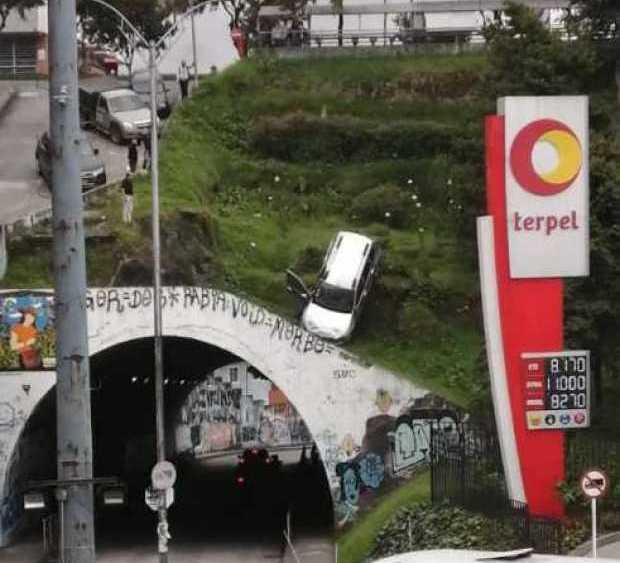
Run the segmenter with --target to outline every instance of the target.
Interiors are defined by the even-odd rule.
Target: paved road
[[[41,86],[30,82],[30,87],[19,92],[6,114],[0,121],[0,224],[11,224],[28,216],[49,209],[51,202],[50,192],[46,184],[36,175],[34,154],[37,137],[47,129],[49,124],[48,91]],[[109,180],[119,180],[124,174],[126,163],[126,148],[115,145],[96,133],[89,132],[88,135],[94,146],[100,149],[100,154],[106,165]]]

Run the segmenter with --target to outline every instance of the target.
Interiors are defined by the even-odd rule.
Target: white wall
[[[11,13],[8,18],[3,32],[40,32],[47,33],[47,7],[41,7],[28,10],[25,14],[25,19],[21,18],[16,10]]]
[[[214,289],[183,287],[163,288],[162,297],[164,335],[194,339],[230,352],[256,368],[281,390],[303,419],[320,451],[335,501],[340,498],[340,479],[336,470],[339,463],[360,459],[363,465],[365,454],[371,459],[363,466],[374,473],[370,482],[380,484],[391,475],[385,430],[378,438],[377,430],[408,411],[415,401],[428,393],[407,380],[378,367],[366,364],[344,350],[309,333],[298,326],[243,298]],[[89,349],[91,355],[128,341],[153,336],[152,295],[151,288],[115,288],[111,289],[90,289],[87,298]],[[5,461],[0,466],[0,486],[10,468],[10,461],[19,432],[41,398],[54,384],[55,376],[51,371],[37,376],[26,372],[22,375],[0,376],[0,397],[5,397],[19,417],[19,425],[5,425],[9,430],[3,449]],[[381,441],[381,453],[367,452],[368,443]],[[27,400],[22,395],[25,381],[33,385]],[[5,489],[4,497],[15,491]]]
[[[228,17],[225,11],[219,8],[213,12],[207,7],[203,13],[195,16],[198,69],[199,74],[207,74],[213,64],[220,70],[238,60],[238,54],[232,43],[228,25]],[[159,69],[161,73],[176,73],[182,60],[186,60],[189,65],[193,65],[193,58],[191,24],[191,18],[186,18],[179,31],[170,41],[168,48],[161,58]],[[146,51],[138,52],[134,62],[134,70],[140,70],[146,68],[148,63],[148,55]]]

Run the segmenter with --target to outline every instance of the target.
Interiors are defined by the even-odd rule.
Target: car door
[[[372,244],[366,256],[366,260],[358,284],[356,291],[356,298],[354,311],[356,319],[360,314],[363,306],[372,285],[375,276],[377,264],[377,248],[375,244]]]
[[[303,310],[311,297],[311,293],[300,277],[291,270],[286,270],[286,290],[290,293],[297,299],[299,308],[297,312],[298,316],[302,314]]]
[[[106,132],[109,132],[110,126],[110,116],[109,112],[108,103],[106,99],[100,96],[97,103],[96,116],[96,121],[97,127],[101,129]]]

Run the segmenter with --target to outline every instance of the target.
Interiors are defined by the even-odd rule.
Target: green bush
[[[438,153],[452,154],[456,158],[477,158],[481,153],[481,141],[473,132],[459,127],[432,122],[405,120],[387,123],[336,115],[326,119],[302,112],[297,112],[279,117],[266,116],[257,118],[248,131],[248,147],[260,156],[294,162],[303,162],[320,160],[328,162],[367,161],[382,159],[399,159],[434,155]]]
[[[434,505],[424,503],[399,510],[392,519],[376,537],[373,557],[378,558],[414,550],[435,549],[474,549],[505,550],[519,547],[519,542],[515,531],[505,524],[448,504]]]
[[[437,341],[445,332],[445,327],[437,318],[432,310],[423,304],[413,301],[407,301],[402,306],[399,312],[397,322],[397,330],[403,336],[415,339],[418,341],[431,344]]]
[[[365,223],[384,223],[397,228],[405,228],[411,224],[412,216],[412,200],[408,194],[393,184],[384,184],[368,190],[359,195],[352,203],[349,214],[351,219],[361,221]]]

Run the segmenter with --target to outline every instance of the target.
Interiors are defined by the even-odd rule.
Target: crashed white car
[[[351,335],[377,272],[381,254],[379,247],[375,241],[363,235],[351,232],[341,231],[333,239],[326,254],[316,285],[309,290],[298,275],[287,269],[287,289],[301,300],[303,305],[302,322],[306,330],[323,338],[333,340],[344,340]]]

